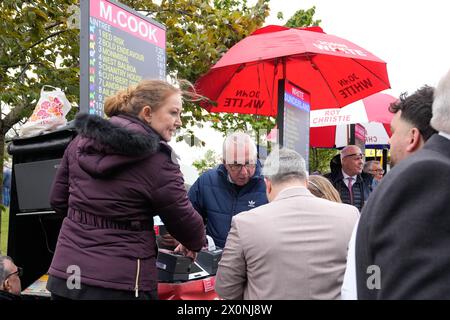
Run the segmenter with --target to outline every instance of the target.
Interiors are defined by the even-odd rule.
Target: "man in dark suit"
[[[326,176],[330,181],[339,193],[343,203],[349,204],[357,207],[359,211],[361,211],[372,190],[372,182],[373,178],[370,174],[363,172],[364,156],[360,148],[355,145],[348,145],[341,150],[340,155],[341,168],[336,164],[332,167],[333,162],[330,162],[331,173]]]
[[[356,237],[356,270],[358,299],[450,299],[450,252],[447,248],[450,244],[450,189],[449,185],[450,167],[450,71],[441,81],[435,91],[431,124],[439,133],[432,136],[419,151],[398,163],[382,181],[371,196],[361,215]]]

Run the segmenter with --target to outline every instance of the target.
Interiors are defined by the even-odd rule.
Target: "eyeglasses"
[[[23,268],[19,267],[17,267],[17,271],[11,273],[7,275],[4,279],[5,282],[9,277],[10,277],[16,274],[19,276],[17,277],[21,277],[23,274]]]
[[[384,174],[385,171],[382,169],[372,169],[374,170],[369,170],[369,172],[380,173],[380,174]]]
[[[244,166],[247,170],[250,170],[255,169],[256,165],[257,164],[246,163],[244,164],[229,164],[229,168],[234,172],[240,172]]]
[[[364,155],[361,153],[356,153],[354,154],[350,154],[343,157],[343,158],[352,157],[352,160],[358,161],[359,160],[364,159]]]

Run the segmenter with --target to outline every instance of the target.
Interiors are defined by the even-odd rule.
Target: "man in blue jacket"
[[[251,209],[267,203],[266,189],[263,176],[261,174],[261,165],[257,158],[257,151],[256,146],[248,134],[236,132],[226,137],[223,146],[223,163],[217,167],[208,171],[201,175],[193,185],[189,191],[189,198],[192,203],[194,208],[202,215],[206,225],[206,233],[211,236],[217,246],[223,248],[231,225],[231,220],[233,216],[243,211],[247,211]]]

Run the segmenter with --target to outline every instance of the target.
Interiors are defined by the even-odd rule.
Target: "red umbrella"
[[[235,45],[203,76],[195,83],[199,93],[217,103],[205,102],[201,106],[212,112],[224,112],[275,116],[277,112],[277,84],[279,79],[287,79],[311,93],[311,109],[338,108],[390,87],[386,67],[386,63],[364,49],[344,39],[324,33],[320,27],[304,28],[290,28],[278,26],[268,26],[258,30]]]
[[[367,129],[366,141],[366,145],[388,145],[388,139],[391,135],[390,126],[390,122],[394,115],[388,110],[391,103],[398,101],[395,97],[382,93],[377,93],[339,109],[327,109],[311,111],[310,118],[310,145],[313,147],[344,147],[347,143],[347,124],[361,123]]]

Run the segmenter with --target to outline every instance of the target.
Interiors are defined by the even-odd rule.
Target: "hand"
[[[175,253],[178,253],[190,258],[191,258],[194,262],[197,256],[197,252],[196,252],[189,250],[180,243],[174,250]]]

